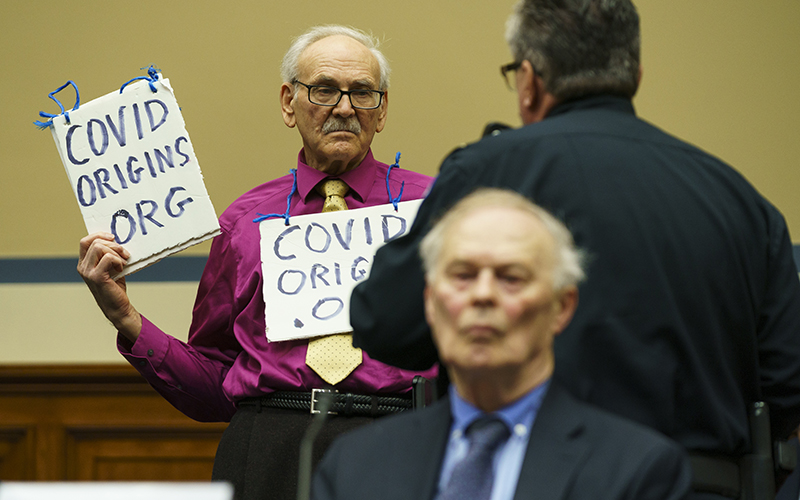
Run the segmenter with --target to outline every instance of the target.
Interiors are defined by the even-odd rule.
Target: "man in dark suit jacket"
[[[652,499],[681,498],[689,484],[688,472],[676,465],[680,459],[680,450],[674,444],[668,446],[648,430],[575,400],[561,387],[552,382],[533,429],[514,498],[557,499],[597,499],[601,498]],[[424,410],[381,420],[349,435],[332,446],[318,469],[313,496],[317,500],[332,499],[432,499],[436,489],[451,422],[449,400],[445,399]]]
[[[791,242],[783,216],[729,165],[637,118],[631,100],[639,84],[639,19],[630,0],[522,0],[509,20],[507,38],[515,61],[502,69],[515,87],[524,127],[489,137],[452,153],[446,160],[408,235],[378,250],[369,279],[357,286],[352,295],[350,316],[355,343],[372,357],[399,367],[421,369],[436,361],[437,352],[424,319],[422,294],[424,283],[417,250],[433,219],[478,186],[504,187],[520,192],[564,221],[580,246],[589,252],[588,280],[580,286],[581,302],[566,332],[555,341],[555,379],[579,399],[647,425],[678,441],[694,456],[722,461],[733,488],[724,487],[733,498],[738,494],[737,461],[752,450],[747,413],[752,403],[764,400],[769,406],[773,438],[784,439],[800,424],[800,285],[793,259]]]
[[[481,190],[459,202],[430,232],[420,247],[426,270],[425,309],[442,362],[452,382],[449,397],[424,410],[375,423],[336,441],[317,469],[311,494],[315,500],[364,499],[548,499],[683,499],[688,493],[692,475],[682,448],[654,431],[573,399],[563,388],[550,380],[554,365],[553,340],[570,321],[577,303],[577,282],[583,278],[580,252],[575,249],[569,231],[556,219],[515,192],[499,190]],[[489,418],[499,430],[493,445],[486,448],[482,466],[479,423]]]

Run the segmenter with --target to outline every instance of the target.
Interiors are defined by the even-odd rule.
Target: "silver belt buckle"
[[[320,413],[320,410],[316,409],[317,399],[317,395],[320,393],[339,393],[335,390],[323,389],[312,389],[311,393],[310,412],[312,414],[316,414]],[[334,415],[338,413],[330,410],[326,413]]]

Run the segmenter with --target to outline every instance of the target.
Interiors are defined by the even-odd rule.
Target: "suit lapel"
[[[582,436],[584,425],[578,404],[559,386],[552,380],[538,413],[532,429],[527,451],[523,463],[514,499],[523,500],[534,496],[538,500],[555,500],[563,498],[566,490],[575,471],[585,459],[590,445]]]
[[[407,459],[417,473],[416,478],[408,478],[410,489],[416,492],[411,498],[422,499],[432,499],[436,493],[441,466],[444,457],[451,421],[449,398],[444,398],[430,407],[419,412],[415,423],[414,440],[414,452],[403,458]]]

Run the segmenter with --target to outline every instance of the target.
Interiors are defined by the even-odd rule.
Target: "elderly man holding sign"
[[[187,344],[161,331],[136,310],[128,299],[124,279],[115,281],[110,277],[123,266],[129,253],[108,234],[96,233],[81,240],[78,269],[105,315],[118,330],[118,350],[170,403],[190,417],[202,421],[230,421],[215,459],[214,478],[234,482],[237,498],[293,498],[296,493],[296,467],[300,440],[311,419],[312,390],[328,388],[368,398],[370,405],[346,405],[326,426],[314,451],[316,460],[335,435],[385,414],[410,408],[410,387],[416,373],[387,366],[354,349],[345,328],[320,328],[314,324],[337,315],[336,298],[348,298],[347,283],[364,278],[363,249],[393,236],[390,214],[410,220],[414,214],[399,202],[421,199],[432,179],[376,161],[369,147],[376,132],[382,131],[387,117],[389,68],[374,39],[359,31],[339,26],[315,27],[296,39],[284,57],[282,68],[281,107],[285,125],[298,128],[304,144],[292,173],[259,186],[241,196],[220,217],[221,234],[215,238],[199,287]],[[294,306],[293,295],[320,290],[313,313]],[[286,326],[272,322],[271,310],[285,310],[295,316]],[[283,291],[286,301],[265,307],[267,290]],[[320,257],[304,264],[299,246]],[[358,211],[353,210],[386,205],[383,215]],[[355,256],[334,254],[333,249],[360,253]],[[271,251],[276,269],[269,270],[267,256]],[[308,336],[323,333],[345,333],[341,335]],[[435,369],[418,374],[433,376]]]

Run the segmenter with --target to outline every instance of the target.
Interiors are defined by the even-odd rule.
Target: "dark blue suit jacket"
[[[551,383],[533,426],[514,499],[561,500],[592,499],[615,500],[669,500],[685,498],[690,488],[691,473],[683,451],[680,446],[649,429],[577,401],[555,383]],[[337,439],[316,469],[312,489],[312,500],[428,500],[435,495],[451,422],[449,401],[445,399],[423,410],[381,419]]]

